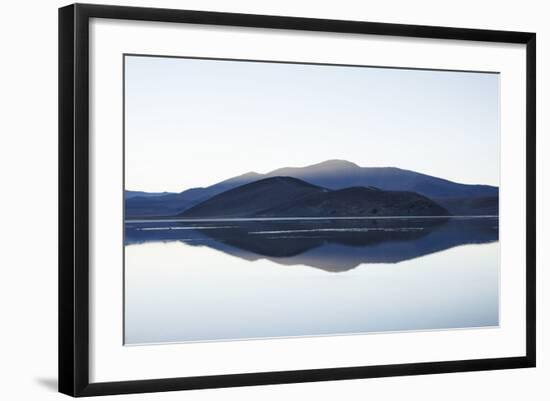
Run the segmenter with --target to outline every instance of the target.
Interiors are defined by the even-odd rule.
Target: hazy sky
[[[499,185],[499,74],[289,64],[127,56],[125,60],[125,137],[126,189],[152,191],[181,191],[191,187],[211,185],[221,180],[250,171],[265,173],[280,167],[309,165],[330,159],[345,159],[362,166],[393,166],[416,171],[464,183]]]

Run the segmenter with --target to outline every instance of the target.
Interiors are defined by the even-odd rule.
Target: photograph
[[[75,3],[58,9],[57,72],[58,112],[50,118],[58,123],[57,157],[57,249],[57,314],[50,319],[40,312],[31,323],[42,328],[45,318],[56,326],[57,348],[40,336],[44,352],[57,352],[57,391],[72,397],[166,392],[181,398],[181,391],[220,395],[226,387],[249,392],[254,399],[280,399],[286,388],[298,391],[285,398],[298,399],[322,387],[327,400],[345,394],[378,394],[397,399],[431,390],[436,398],[453,386],[456,400],[478,398],[480,388],[490,397],[509,394],[520,375],[525,378],[521,391],[538,391],[547,371],[539,371],[537,311],[537,263],[541,199],[537,187],[538,152],[536,133],[538,116],[537,37],[546,30],[541,18],[505,19],[519,11],[494,13],[495,7],[440,13],[433,7],[391,7],[377,16],[375,7],[344,10],[335,3],[328,11],[306,5],[293,9],[263,7],[257,2],[250,8],[226,4],[204,10],[166,4],[164,8]],[[18,181],[32,188],[35,195],[11,197],[36,201],[39,192],[34,168],[27,179]],[[30,121],[42,135],[44,118],[18,118],[16,122]],[[29,279],[28,269],[20,269],[36,288],[44,286],[44,279]],[[27,151],[43,154],[45,146],[27,146]],[[467,386],[449,384],[468,376]],[[11,213],[22,229],[20,213]],[[13,387],[29,388],[23,381]]]
[[[123,60],[124,166],[124,345],[135,345],[348,335],[417,331],[497,328],[500,324],[499,192],[500,178],[500,76],[499,72],[425,69],[252,60],[202,58],[125,53]]]

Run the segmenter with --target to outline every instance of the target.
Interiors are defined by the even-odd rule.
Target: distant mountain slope
[[[126,190],[124,193],[125,199],[130,199],[136,197],[156,197],[168,195],[174,193],[166,192],[150,192],[138,191]]]
[[[126,207],[126,217],[159,216],[173,216],[223,192],[237,187],[263,179],[280,176],[296,178],[314,185],[335,190],[353,187],[367,187],[371,186],[390,191],[404,191],[415,192],[436,201],[449,210],[454,214],[483,214],[488,211],[498,211],[498,187],[483,185],[462,184],[408,170],[391,167],[361,167],[353,163],[342,160],[329,160],[324,162],[304,167],[287,167],[275,170],[265,174],[251,172],[225,180],[210,186],[202,188],[192,188],[176,194],[148,196],[138,200],[128,201]],[[485,202],[484,211],[480,209],[479,204]]]
[[[126,218],[139,217],[155,217],[172,216],[181,212],[187,208],[201,202],[189,194],[179,193],[169,193],[165,195],[149,196],[136,196],[126,197],[125,202],[125,214]]]
[[[342,160],[329,160],[324,162],[304,167],[291,167],[279,169],[267,174],[267,176],[277,175],[294,177],[317,185],[332,189],[341,189],[350,187],[361,186],[365,187],[372,186],[385,190],[412,191],[431,198],[469,197],[492,196],[498,195],[498,188],[486,185],[476,185],[462,184],[416,172],[392,167],[361,167],[353,163]]]
[[[251,172],[225,180],[208,187],[198,187],[185,190],[180,193],[150,193],[139,191],[125,191],[125,200],[126,218],[172,216],[176,215],[189,208],[224,191],[249,183],[261,178],[259,174]]]
[[[457,183],[444,179],[408,170],[392,167],[361,167],[354,163],[343,160],[328,160],[320,163],[303,167],[287,167],[274,170],[265,174],[250,172],[221,182],[205,188],[199,188],[188,190],[201,192],[201,197],[204,199],[232,188],[265,178],[280,176],[293,177],[323,187],[331,189],[340,189],[357,186],[367,187],[372,186],[385,190],[413,191],[430,198],[474,197],[498,196],[498,187],[486,185],[474,185]]]
[[[223,217],[227,218],[236,217],[248,217],[256,215],[260,212],[274,207],[286,202],[287,203],[297,202],[299,199],[313,195],[322,194],[328,190],[291,177],[274,177],[257,181],[237,187],[217,195],[183,212],[180,216],[187,217]]]
[[[194,218],[279,217],[334,217],[357,216],[445,216],[449,214],[445,209],[429,199],[416,193],[400,191],[384,191],[374,188],[355,187],[332,191],[291,177],[272,177],[241,186],[217,195],[181,213],[181,217]]]

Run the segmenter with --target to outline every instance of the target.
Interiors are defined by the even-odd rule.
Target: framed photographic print
[[[208,12],[77,4],[59,9],[59,390],[65,394],[83,396],[530,367],[535,366],[535,33],[531,33]]]

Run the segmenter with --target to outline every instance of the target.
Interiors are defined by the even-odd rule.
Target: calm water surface
[[[130,344],[247,339],[257,338],[347,334],[390,331],[443,329],[497,326],[499,322],[499,268],[498,217],[473,218],[326,219],[149,221],[125,222],[125,343]]]

